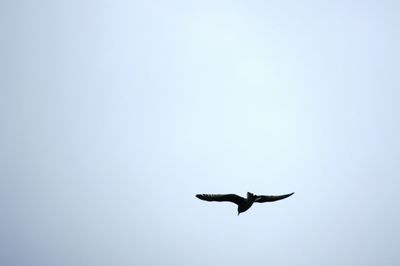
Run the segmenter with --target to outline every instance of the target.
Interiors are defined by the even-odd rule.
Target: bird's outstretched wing
[[[282,195],[273,196],[259,195],[255,195],[256,199],[255,198],[255,202],[261,203],[266,202],[271,202],[284,199],[294,194],[294,191],[293,193]]]
[[[235,194],[197,194],[196,197],[202,200],[209,201],[214,201],[221,202],[225,201],[232,202],[239,205],[240,204],[244,201],[245,201],[245,199]]]

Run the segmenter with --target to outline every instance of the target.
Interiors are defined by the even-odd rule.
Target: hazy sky
[[[398,1],[183,1],[0,1],[0,265],[19,266],[94,266],[105,265],[170,266],[239,265],[310,266],[399,265],[400,213],[400,104],[400,5]],[[228,203],[207,203],[194,198],[196,193],[236,193],[244,196],[247,191],[270,195],[297,192],[294,196],[279,202],[259,204],[237,217],[236,205]]]

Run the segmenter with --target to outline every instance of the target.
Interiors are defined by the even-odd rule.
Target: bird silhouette
[[[222,202],[226,201],[234,203],[238,205],[238,215],[243,212],[247,211],[255,202],[260,203],[267,202],[271,202],[284,199],[294,194],[294,192],[289,194],[280,195],[274,196],[258,195],[252,194],[254,193],[247,192],[247,198],[244,198],[235,194],[197,194],[196,197],[202,200],[209,201],[213,201]]]

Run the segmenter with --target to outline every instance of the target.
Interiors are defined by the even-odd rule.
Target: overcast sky
[[[12,266],[88,266],[111,265],[166,266],[240,265],[309,266],[400,265],[399,243],[400,133],[400,5],[398,1],[214,1],[84,1],[80,0],[50,1],[0,1],[0,264]],[[248,191],[258,194],[274,195],[296,192],[292,197],[278,202],[258,204],[239,216],[234,204],[203,202],[194,197],[196,193],[234,193],[244,196]]]

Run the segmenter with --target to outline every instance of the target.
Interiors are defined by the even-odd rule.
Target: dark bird
[[[266,202],[271,202],[284,199],[294,194],[294,192],[289,194],[280,195],[274,196],[256,195],[247,191],[247,198],[244,198],[235,194],[197,194],[196,197],[202,200],[209,201],[214,201],[221,202],[226,201],[234,203],[238,205],[238,215],[243,212],[247,211],[255,202],[261,203]]]

